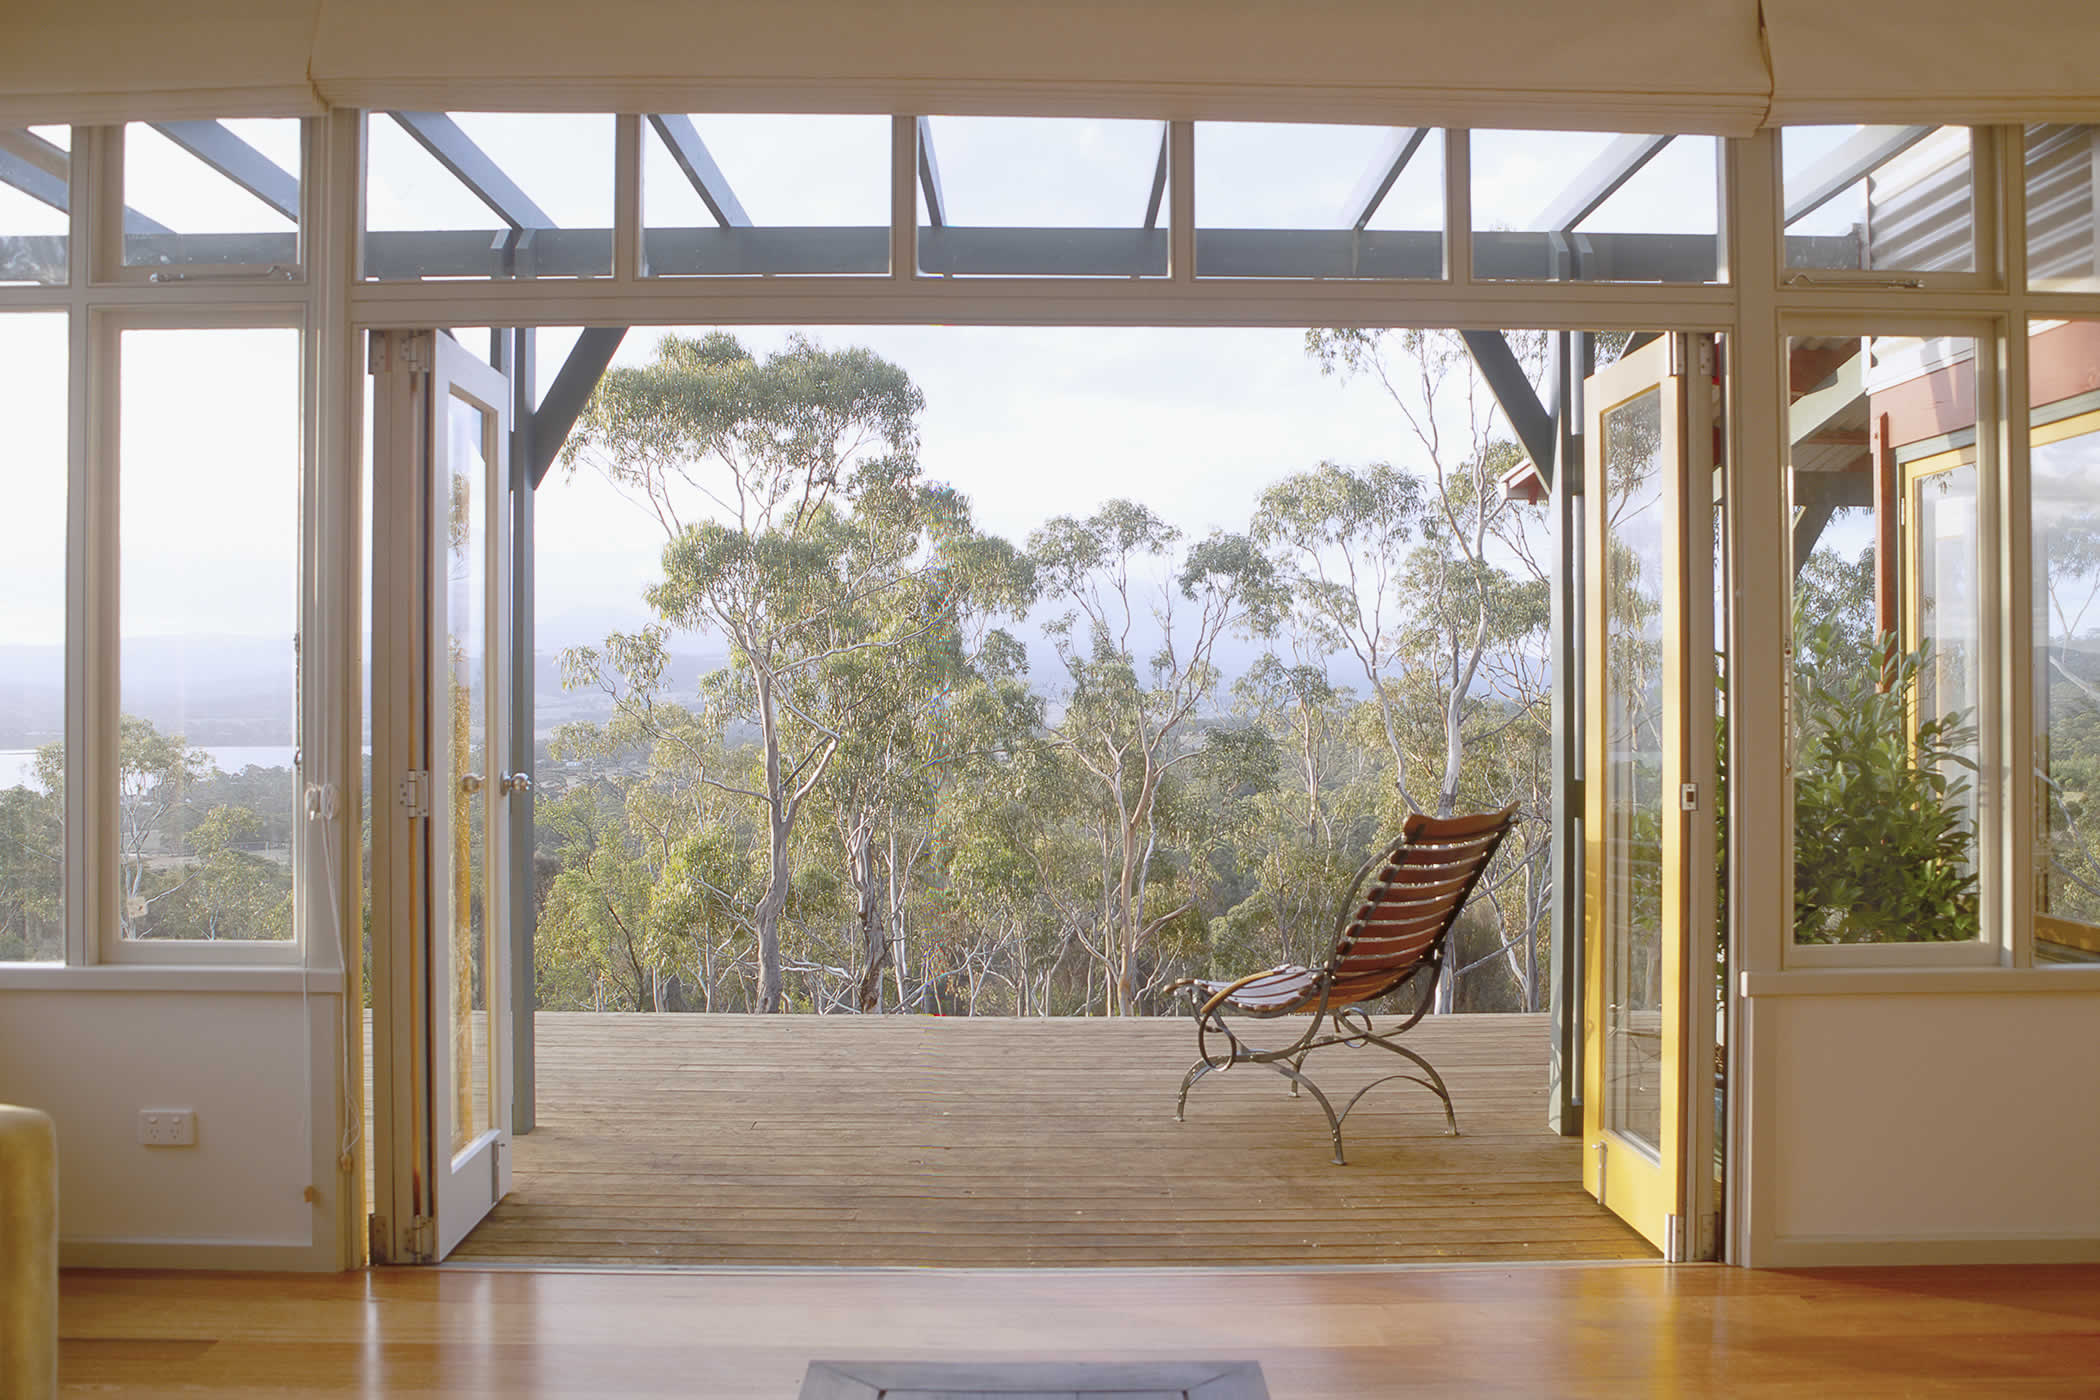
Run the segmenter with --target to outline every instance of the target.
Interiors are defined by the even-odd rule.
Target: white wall
[[[0,1100],[42,1109],[57,1120],[61,1179],[60,1226],[63,1259],[69,1265],[332,1269],[341,1267],[335,1170],[339,996],[313,991],[303,1008],[296,970],[236,974],[156,969],[53,969],[10,970],[0,985]],[[193,1148],[146,1148],[137,1142],[137,1111],[151,1107],[192,1108],[198,1116],[198,1141]],[[309,1183],[320,1190],[317,1204],[302,1199]]]
[[[1751,1263],[1778,1266],[1836,1263],[2100,1260],[2100,980],[2073,970],[1899,973],[1904,991],[1867,995],[1877,973],[1801,972],[1751,980],[1768,988],[1747,1002],[1753,1090],[1750,1148]]]

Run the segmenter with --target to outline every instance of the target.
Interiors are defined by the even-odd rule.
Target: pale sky
[[[925,391],[923,467],[972,496],[981,525],[1018,540],[1051,513],[1087,511],[1115,494],[1138,497],[1191,532],[1241,527],[1261,485],[1321,461],[1412,460],[1404,425],[1375,387],[1322,379],[1295,331],[904,328],[814,329],[827,346],[865,345],[900,363]],[[124,344],[126,633],[281,635],[294,581],[297,351],[289,331],[128,332]],[[954,223],[1135,226],[1142,218],[1161,132],[1158,122],[935,118],[933,136]],[[65,387],[62,317],[0,315],[0,382],[10,386],[5,455],[12,546],[0,560],[0,644],[52,644],[62,635]],[[697,116],[696,124],[755,223],[876,225],[887,221],[889,118]],[[1203,226],[1344,227],[1346,202],[1388,136],[1384,129],[1198,124],[1197,217]],[[627,612],[655,571],[654,525],[604,490],[560,485],[560,508],[541,510],[542,635],[557,646]],[[459,123],[559,225],[603,228],[611,222],[613,121],[609,116],[462,116]],[[147,128],[128,131],[127,202],[180,232],[281,231],[287,221]],[[1475,225],[1525,228],[1609,135],[1474,132]],[[490,228],[491,214],[388,120],[372,121],[368,218],[373,228]],[[1681,137],[1583,225],[1586,230],[1711,232],[1716,142]],[[1433,135],[1381,208],[1372,227],[1433,228],[1442,220],[1442,140]],[[652,132],[645,141],[646,223],[682,225],[705,215]],[[286,170],[297,168],[298,123],[263,119],[228,124]],[[0,231],[61,233],[55,212],[0,186]],[[1850,130],[1789,132],[1784,152],[1790,171]],[[542,379],[550,379],[573,332],[542,332]],[[662,332],[637,327],[617,363],[646,360]],[[786,330],[738,331],[755,352],[779,347]]]

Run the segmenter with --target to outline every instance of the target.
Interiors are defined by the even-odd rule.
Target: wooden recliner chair
[[[1169,989],[1191,992],[1200,1057],[1182,1079],[1175,1117],[1182,1121],[1190,1088],[1207,1073],[1241,1063],[1266,1065],[1290,1081],[1294,1098],[1301,1084],[1319,1103],[1329,1123],[1336,1165],[1344,1164],[1340,1123],[1369,1090],[1394,1078],[1408,1078],[1432,1090],[1443,1101],[1451,1135],[1458,1133],[1450,1095],[1439,1074],[1424,1057],[1391,1039],[1416,1025],[1434,1001],[1431,992],[1457,917],[1515,819],[1515,805],[1496,813],[1448,818],[1408,817],[1401,838],[1364,863],[1341,901],[1332,953],[1317,969],[1288,963],[1227,982],[1185,979]],[[1402,1071],[1364,1085],[1337,1114],[1327,1097],[1301,1070],[1308,1054],[1334,1045],[1376,1045],[1412,1061],[1428,1078]],[[1264,1049],[1248,1043],[1225,1019],[1226,1012],[1262,1020],[1309,1012],[1310,1020],[1302,1035],[1279,1049]],[[1361,1005],[1378,999],[1419,978],[1425,990],[1419,1007],[1399,1025],[1377,1032]],[[1223,1035],[1226,1049],[1213,1049],[1212,1035]]]

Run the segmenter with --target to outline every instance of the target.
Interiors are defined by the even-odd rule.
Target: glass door
[[[431,796],[431,1058],[437,1257],[447,1255],[508,1190],[510,1123],[508,1033],[508,809],[519,782],[500,766],[508,752],[508,380],[442,333],[434,338],[431,453],[429,636]]]
[[[501,769],[509,751],[509,382],[443,332],[391,332],[374,334],[372,957],[375,1259],[395,1263],[442,1260],[508,1190],[511,1111],[508,894],[509,808],[527,792],[525,780]]]
[[[1586,383],[1584,511],[1586,540],[1585,761],[1585,1186],[1674,1260],[1711,1257],[1715,1218],[1709,1177],[1713,1151],[1714,786],[1713,505],[1715,346],[1710,336],[1663,336],[1595,374]]]

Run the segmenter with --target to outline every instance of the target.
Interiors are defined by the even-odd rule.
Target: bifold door
[[[440,331],[374,334],[373,900],[374,1122],[384,1125],[375,1146],[375,1258],[397,1262],[442,1260],[508,1190],[510,1138],[508,920],[509,814],[525,783],[501,767],[509,748],[509,389],[506,377]]]
[[[1712,1186],[1715,1008],[1715,704],[1713,644],[1714,341],[1708,336],[1658,338],[1587,380],[1584,496],[1586,587],[1584,1139],[1586,1188],[1675,1261],[1711,1257],[1715,1236]]]

